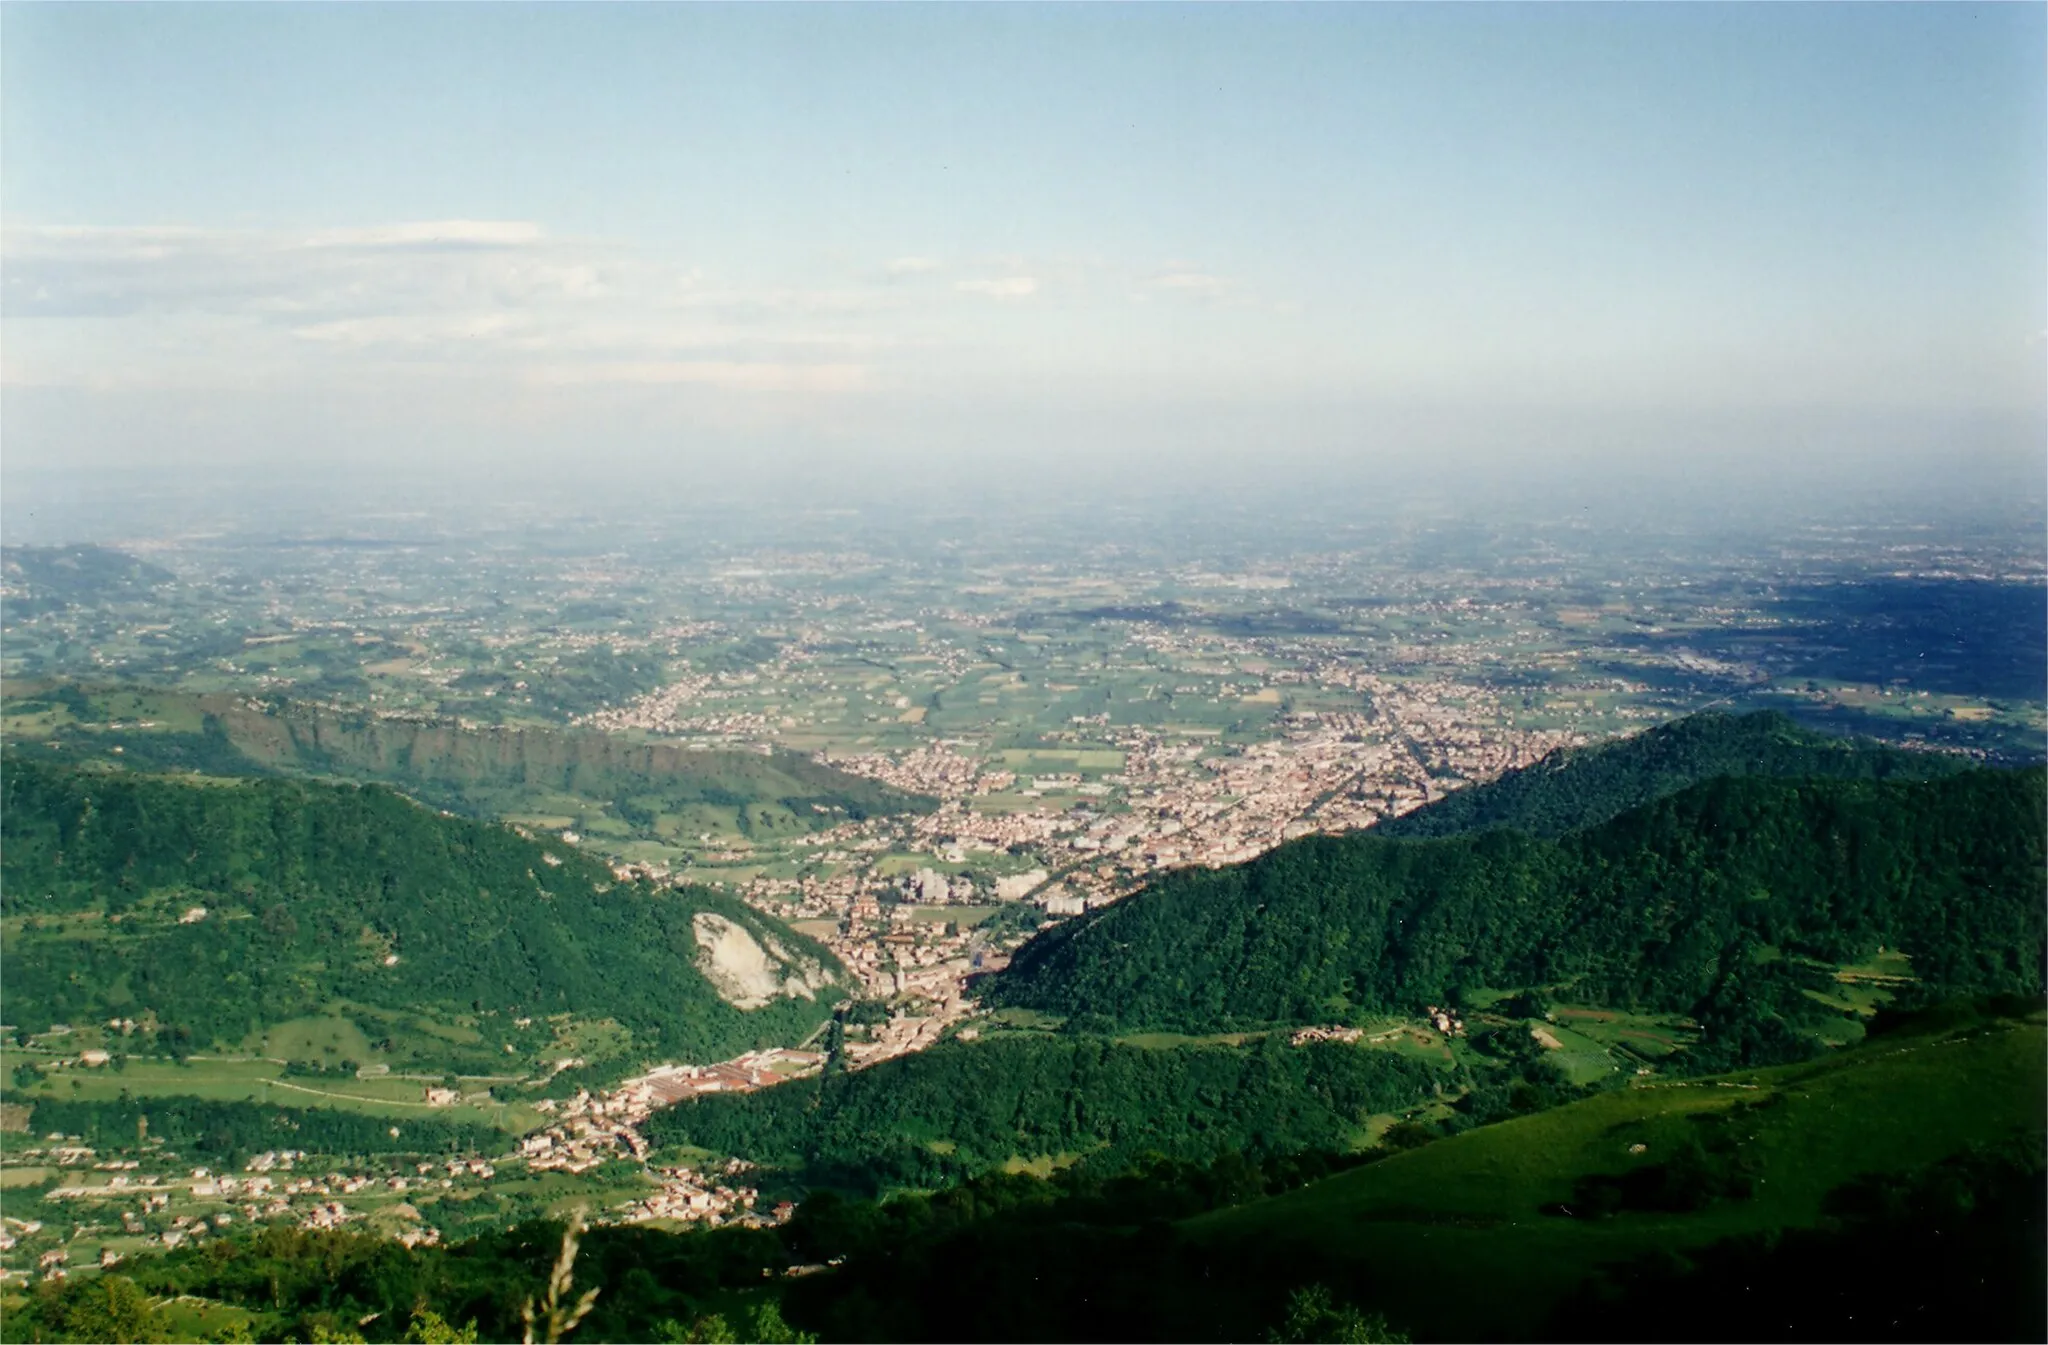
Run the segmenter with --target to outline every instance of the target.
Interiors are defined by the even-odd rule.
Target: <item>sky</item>
[[[757,484],[1142,480],[1565,471],[1963,474],[1990,493],[2039,484],[2048,412],[2048,10],[2039,5],[1315,5],[1311,6],[51,5],[0,5],[0,487],[94,491],[170,469],[202,478],[600,480],[622,492],[747,478]]]

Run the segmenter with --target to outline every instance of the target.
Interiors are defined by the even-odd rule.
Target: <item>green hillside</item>
[[[1969,768],[1964,758],[1895,749],[1869,740],[1831,736],[1804,729],[1780,713],[1765,711],[1736,716],[1711,712],[1691,716],[1618,741],[1554,751],[1533,765],[1510,772],[1491,782],[1463,789],[1411,813],[1379,823],[1372,831],[1379,836],[1419,838],[1456,835],[1493,827],[1511,828],[1536,836],[1555,837],[1599,823],[1703,781],[1722,776],[1871,780],[1936,778]]]
[[[58,1023],[91,1028],[116,1017],[138,1024],[120,1048],[177,1052],[242,1048],[289,1055],[289,1041],[353,1043],[375,1062],[482,1071],[529,1065],[602,1028],[612,1054],[707,1060],[805,1036],[826,1018],[844,972],[823,948],[719,894],[617,881],[607,866],[571,848],[432,811],[383,787],[152,777],[9,758],[0,772],[0,959],[10,1023],[34,1033]],[[769,952],[780,979],[753,1011],[736,1008],[714,987],[706,944],[734,928]]]
[[[988,988],[991,1002],[1063,1015],[1074,1028],[1214,1032],[1277,1023],[1314,1023],[1481,1000],[1488,989],[1540,988],[1572,1003],[1690,1014],[1706,1032],[1692,1052],[1697,1067],[1786,1059],[1801,1053],[1815,1020],[1849,1013],[1832,1000],[1833,970],[1888,950],[1906,955],[1925,995],[2040,991],[2043,965],[2044,774],[2033,770],[1971,772],[1931,781],[1714,780],[1557,841],[1497,830],[1426,842],[1363,836],[1300,839],[1234,869],[1173,873],[1132,897],[1036,937]]]
[[[1822,1061],[1712,1079],[1628,1089],[1459,1135],[1250,1205],[1197,1217],[1184,1228],[1226,1262],[1241,1256],[1316,1276],[1424,1339],[1520,1339],[1541,1332],[1548,1314],[1591,1272],[1654,1252],[1697,1248],[1722,1238],[1815,1224],[1842,1207],[1836,1191],[1860,1177],[1920,1169],[1974,1145],[2014,1143],[2039,1154],[2048,1084],[2039,1008],[2027,1020],[1975,1021],[1884,1036]],[[1640,1322],[1636,1339],[1683,1334]]]
[[[1275,1038],[1251,1049],[1217,1046],[1158,1049],[1033,1034],[946,1044],[856,1073],[813,1078],[746,1095],[705,1097],[657,1112],[645,1130],[655,1144],[687,1144],[798,1172],[807,1180],[867,1190],[933,1186],[961,1180],[1010,1162],[1081,1158],[1111,1171],[1146,1153],[1205,1159],[1223,1150],[1261,1155],[1355,1147],[1371,1114],[1412,1110],[1459,1081],[1450,1070],[1388,1052],[1327,1044],[1294,1048]]]
[[[533,725],[479,725],[342,710],[320,705],[139,689],[40,684],[14,690],[5,703],[7,731],[18,750],[70,760],[97,759],[147,770],[194,770],[217,775],[288,775],[387,783],[451,812],[492,819],[551,818],[555,826],[580,826],[597,840],[637,838],[692,842],[705,831],[763,839],[818,830],[848,819],[929,810],[934,802],[794,754],[695,749]]]

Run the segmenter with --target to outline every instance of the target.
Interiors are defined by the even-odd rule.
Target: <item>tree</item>
[[[166,1313],[141,1289],[127,1277],[103,1274],[96,1277],[42,1283],[28,1308],[34,1324],[26,1335],[46,1334],[51,1340],[89,1342],[161,1342],[171,1340]]]
[[[1281,1325],[1267,1335],[1270,1342],[1327,1342],[1333,1345],[1406,1345],[1410,1338],[1405,1334],[1391,1330],[1383,1316],[1362,1314],[1354,1305],[1336,1303],[1327,1287],[1319,1283],[1298,1288],[1290,1294],[1287,1310]]]
[[[477,1324],[473,1321],[458,1329],[432,1310],[422,1308],[416,1310],[412,1315],[408,1329],[403,1339],[406,1345],[473,1345],[479,1338]]]
[[[239,1316],[214,1325],[205,1338],[207,1345],[255,1345],[256,1336],[248,1318]]]
[[[788,1324],[781,1314],[779,1302],[771,1300],[754,1307],[749,1314],[748,1340],[768,1345],[817,1345],[818,1337],[814,1334],[803,1332]]]
[[[1433,1129],[1416,1121],[1397,1121],[1381,1137],[1381,1144],[1389,1150],[1397,1152],[1420,1148],[1434,1142],[1440,1136]]]

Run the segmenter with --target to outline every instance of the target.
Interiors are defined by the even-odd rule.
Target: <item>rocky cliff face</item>
[[[784,942],[766,930],[754,931],[736,921],[714,912],[702,911],[693,915],[693,935],[698,947],[697,968],[725,1001],[740,1009],[758,1009],[783,996],[811,1000],[838,979],[820,959],[790,953]]]

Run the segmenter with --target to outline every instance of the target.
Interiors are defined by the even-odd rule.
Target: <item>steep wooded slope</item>
[[[1827,987],[1829,969],[1887,949],[1906,952],[1926,994],[2041,991],[2043,970],[2044,776],[2041,770],[1977,771],[1933,781],[1714,780],[1557,841],[1501,830],[1426,842],[1374,836],[1301,839],[1234,869],[1176,872],[1120,903],[1063,925],[1029,942],[988,990],[992,1002],[1070,1016],[1079,1026],[1209,1032],[1264,1024],[1314,1022],[1452,1002],[1475,988],[1548,987],[1579,1002],[1693,1014],[1709,1029],[1699,1065],[1777,1057],[1819,1005],[1803,992]]]
[[[819,946],[720,894],[617,881],[608,867],[564,845],[535,841],[510,829],[439,814],[386,789],[273,780],[225,781],[79,769],[9,758],[0,769],[0,909],[8,1020],[22,1027],[126,1017],[145,1023],[149,1038],[175,1050],[241,1043],[278,1022],[324,1013],[354,1017],[374,1040],[394,1017],[435,1019],[450,1065],[523,1054],[550,1041],[545,1029],[519,1037],[510,1024],[560,1014],[618,1022],[646,1053],[707,1060],[802,1036],[826,1017],[844,970]],[[745,931],[778,965],[782,992],[752,1013],[733,1006],[714,989],[703,928],[727,928],[711,915]]]

